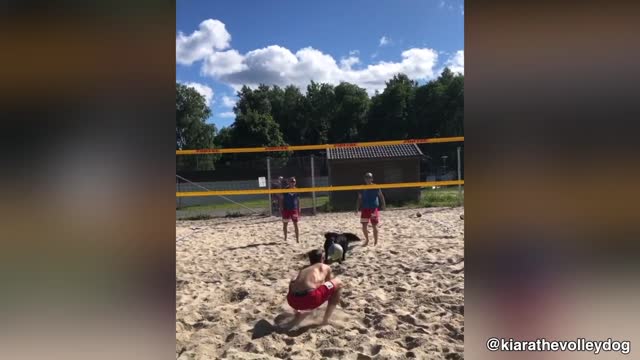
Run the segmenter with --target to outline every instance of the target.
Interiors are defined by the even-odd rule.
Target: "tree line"
[[[464,90],[464,76],[445,68],[439,77],[422,85],[400,73],[386,82],[384,90],[369,97],[365,89],[347,82],[336,85],[312,82],[308,85],[305,93],[293,85],[284,87],[261,85],[255,89],[244,86],[237,94],[238,100],[234,108],[235,120],[232,125],[218,130],[214,125],[205,123],[212,113],[204,98],[192,88],[176,82],[176,149],[186,149],[228,147],[253,147],[315,144],[457,136],[463,136]],[[196,162],[195,157],[178,157],[178,168],[204,170],[213,169],[216,163],[224,158],[219,155],[200,155]],[[281,153],[274,156],[286,157],[288,153]]]

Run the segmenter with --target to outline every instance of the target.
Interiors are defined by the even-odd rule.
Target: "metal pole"
[[[461,147],[457,147],[457,163],[458,179],[460,182],[461,178]],[[459,205],[462,205],[462,185],[458,183],[458,195]]]
[[[315,178],[314,159],[314,155],[310,155],[311,167],[311,184],[314,189],[315,187]],[[316,194],[314,190],[312,193],[312,200],[313,214],[316,215]]]
[[[178,191],[179,192],[181,192],[181,188],[179,179],[176,176],[176,180]],[[180,209],[182,207],[181,204],[181,197],[178,197],[178,208]]]
[[[272,182],[271,174],[270,157],[267,157],[267,185],[269,190],[271,190],[271,180]],[[272,197],[271,193],[268,194],[269,206],[269,212],[270,216],[273,216],[273,210]]]

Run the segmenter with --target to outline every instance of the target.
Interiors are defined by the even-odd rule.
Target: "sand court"
[[[319,326],[327,304],[307,314],[300,323],[293,324],[293,311],[285,301],[289,280],[302,267],[308,264],[306,251],[322,247],[325,231],[353,232],[361,237],[360,217],[353,213],[336,213],[302,217],[300,224],[300,244],[295,243],[290,224],[290,239],[284,244],[281,221],[274,217],[250,217],[196,221],[178,221],[176,225],[177,280],[176,285],[176,354],[179,359],[441,359],[459,359],[463,358],[464,322],[464,224],[460,217],[464,208],[424,208],[385,211],[381,213],[380,242],[374,248],[372,239],[366,248],[355,242],[344,263],[332,265],[333,272],[345,283],[341,301],[333,315],[331,326]]]

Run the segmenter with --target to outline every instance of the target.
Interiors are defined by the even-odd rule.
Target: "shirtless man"
[[[332,277],[331,267],[324,264],[324,253],[319,249],[309,251],[308,255],[311,265],[304,268],[298,273],[297,277],[291,280],[287,297],[288,304],[296,310],[296,319],[301,319],[302,315],[301,310],[311,310],[320,307],[324,302],[328,301],[328,305],[324,317],[323,324],[327,324],[336,306],[340,299],[341,289],[343,285],[339,279]]]

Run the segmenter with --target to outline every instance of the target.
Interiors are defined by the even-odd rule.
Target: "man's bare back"
[[[290,290],[293,292],[298,292],[315,289],[322,285],[326,281],[331,279],[331,267],[322,263],[317,263],[304,268],[299,272],[297,277],[290,282]]]
[[[299,321],[303,315],[300,311],[316,309],[326,302],[328,302],[327,308],[323,320],[323,324],[328,324],[329,319],[340,299],[342,283],[338,278],[332,278],[331,268],[324,264],[324,255],[321,249],[315,249],[308,253],[310,265],[299,271],[297,277],[291,280],[287,297],[287,301],[290,306],[296,310],[296,321]]]

